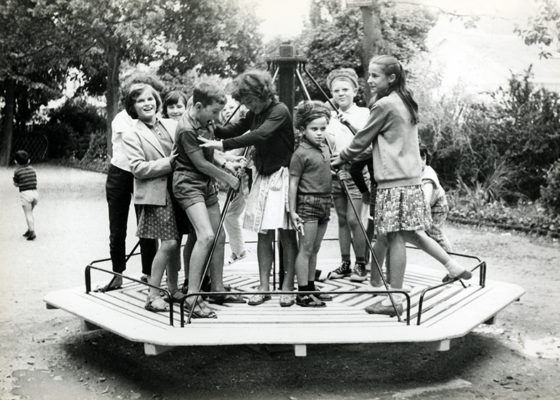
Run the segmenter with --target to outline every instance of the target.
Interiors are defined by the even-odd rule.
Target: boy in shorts
[[[323,103],[315,101],[306,101],[297,106],[295,121],[296,127],[303,135],[299,146],[292,156],[290,164],[289,201],[290,217],[300,234],[299,247],[295,263],[295,268],[298,284],[298,291],[316,291],[315,282],[315,276],[317,257],[330,217],[332,181],[330,167],[330,158],[332,154],[328,145],[326,131],[330,118],[330,111]],[[325,293],[316,294],[298,294],[295,300],[296,304],[303,307],[325,307],[324,301],[332,300],[332,296]],[[294,303],[281,298],[280,306],[289,306]]]
[[[36,235],[34,227],[34,222],[33,209],[38,203],[39,198],[37,190],[37,178],[35,170],[30,166],[30,158],[27,152],[23,150],[20,150],[15,153],[15,162],[18,167],[14,173],[13,180],[14,186],[18,187],[20,192],[20,198],[28,228],[26,232],[22,235],[30,241],[35,239]]]
[[[231,162],[214,160],[214,150],[200,147],[199,137],[214,139],[214,121],[219,119],[220,113],[226,102],[226,97],[222,90],[212,84],[203,82],[196,85],[193,92],[193,104],[181,119],[177,128],[174,153],[177,154],[173,175],[173,194],[193,226],[197,239],[193,248],[189,264],[188,293],[198,292],[205,262],[212,245],[220,220],[220,214],[215,179],[223,180],[230,188],[237,189],[240,182],[234,175],[237,166]],[[212,291],[224,292],[223,279],[224,249],[225,237],[222,229],[210,263]],[[193,310],[193,317],[204,318],[215,317],[214,313],[200,297],[194,305],[194,297],[187,299],[186,307]],[[210,298],[214,303],[235,302],[244,302],[236,296],[225,295]]]

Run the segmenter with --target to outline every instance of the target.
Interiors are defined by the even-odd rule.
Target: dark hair
[[[193,99],[193,106],[197,103],[201,103],[203,107],[209,106],[214,103],[225,105],[227,101],[227,98],[224,91],[220,88],[214,84],[209,82],[199,82],[194,88],[192,97]]]
[[[266,71],[254,70],[252,71],[248,71],[238,76],[232,83],[233,88],[231,94],[234,99],[241,102],[242,98],[249,97],[254,97],[262,101],[270,100],[274,100],[275,92],[271,76]]]
[[[182,101],[186,109],[188,103],[188,99],[187,95],[183,92],[179,90],[173,90],[166,94],[163,100],[162,109],[162,113],[163,117],[168,118],[167,109],[168,106],[177,104]]]
[[[419,148],[420,154],[422,158],[426,158],[426,164],[429,165],[431,158],[431,154],[427,147],[425,145],[421,144],[420,143]]]
[[[161,80],[156,76],[152,74],[141,72],[136,72],[127,78],[126,78],[122,85],[121,90],[121,96],[124,100],[132,85],[139,84],[143,83],[149,85],[157,91],[157,92],[162,93],[165,87]]]
[[[27,164],[30,162],[30,158],[28,152],[24,150],[19,150],[15,152],[15,157],[14,155],[15,160],[18,164],[23,165]]]
[[[299,130],[304,130],[307,126],[310,123],[314,120],[323,117],[327,118],[327,122],[329,122],[331,117],[331,112],[329,108],[323,103],[319,101],[311,101],[304,101],[300,102],[296,108],[295,113],[295,127]]]
[[[411,91],[406,88],[406,74],[400,62],[395,57],[386,55],[381,55],[376,57],[375,57],[370,61],[370,65],[375,64],[381,66],[383,72],[386,76],[395,75],[395,80],[390,85],[388,89],[385,93],[378,93],[377,100],[389,94],[395,90],[398,94],[411,114],[411,121],[414,125],[418,123],[418,105],[414,99]]]
[[[138,116],[134,106],[135,106],[136,101],[145,90],[149,90],[154,97],[156,101],[157,112],[159,111],[162,103],[161,98],[158,92],[151,86],[143,83],[139,83],[131,86],[125,98],[124,103],[126,112],[134,119],[138,119]]]

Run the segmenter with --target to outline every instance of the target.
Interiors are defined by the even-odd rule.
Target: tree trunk
[[[379,8],[376,1],[372,1],[371,6],[360,6],[362,14],[364,29],[364,36],[362,42],[362,64],[364,67],[364,78],[367,82],[369,71],[368,73],[369,62],[373,56],[376,56],[381,46],[382,37],[381,30],[381,26],[379,18]],[[370,99],[370,90],[365,90],[364,94],[368,103]]]
[[[15,102],[15,83],[12,79],[8,79],[4,82],[5,90],[5,104],[3,112],[4,117],[2,121],[0,136],[0,166],[8,166],[10,161],[10,157],[12,145],[13,131],[14,104]]]
[[[108,68],[106,100],[107,122],[107,153],[110,158],[112,155],[112,142],[111,140],[112,136],[111,123],[118,111],[119,89],[119,74],[121,59],[121,54],[119,46],[114,43],[109,43],[106,49],[106,53]]]

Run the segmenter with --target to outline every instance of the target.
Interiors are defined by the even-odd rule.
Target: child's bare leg
[[[190,267],[190,262],[193,249],[196,242],[196,235],[194,231],[188,234],[187,241],[183,249],[183,254],[184,276],[184,286],[183,291],[188,287],[188,282]]]
[[[317,221],[304,222],[304,235],[300,235],[299,247],[295,262],[295,270],[297,277],[298,287],[307,286],[311,276],[310,265],[318,229],[317,228]]]
[[[192,252],[189,265],[189,274],[188,293],[199,292],[205,261],[214,239],[214,233],[206,205],[202,202],[194,204],[187,209],[187,214],[196,232],[196,240]],[[194,301],[194,296],[187,300],[191,305]]]
[[[380,271],[383,272],[383,265],[386,257],[388,245],[387,239],[387,235],[378,235],[373,247],[375,258],[371,260],[371,273],[370,280],[372,285],[377,287],[384,285],[380,275]],[[387,261],[387,275],[389,274],[389,266]],[[377,261],[379,265],[376,265],[376,259]],[[390,279],[387,276],[387,281]]]
[[[270,289],[269,283],[271,267],[274,259],[273,243],[275,234],[275,230],[268,230],[267,233],[258,233],[257,251],[257,255],[259,270],[260,285],[259,288],[260,291],[269,291]]]
[[[177,244],[177,240],[172,239],[170,240],[162,240],[159,248],[154,258],[152,265],[152,273],[148,281],[152,285],[158,287],[161,285],[161,281],[165,270],[172,257],[174,252],[176,252]],[[149,297],[152,298],[159,296],[159,290],[154,288],[150,287],[149,292]]]
[[[295,270],[295,263],[297,252],[297,243],[296,232],[293,230],[289,230],[279,229],[279,238],[282,245],[283,254],[284,272],[282,290],[287,291],[293,290]]]
[[[427,235],[423,230],[412,232],[406,232],[405,235],[406,241],[413,244],[440,262],[449,272],[450,277],[454,278],[459,276],[463,279],[471,279],[472,274],[449,256],[449,255],[438,243]]]
[[[315,239],[313,244],[313,248],[309,260],[309,268],[308,281],[315,281],[315,275],[317,263],[317,256],[319,251],[325,234],[328,226],[327,221],[321,224],[317,224],[316,229]],[[305,231],[307,236],[307,226],[304,227]]]
[[[24,214],[28,228],[28,231],[33,232],[34,232],[34,222],[33,209],[33,205],[31,204],[26,204],[22,206]]]
[[[339,245],[342,261],[350,261],[350,248],[352,240],[351,236],[351,232],[348,224],[347,217],[347,210],[348,206],[347,199],[341,196],[333,196],[335,210],[337,214],[339,239]]]
[[[356,217],[351,203],[348,200],[347,205],[346,216],[349,228],[351,232],[352,238],[352,244],[356,258],[356,262],[360,262],[365,264],[365,259],[366,239],[364,235],[360,225],[361,223],[360,219]],[[361,200],[355,199],[351,199],[353,204],[356,209],[358,216],[360,216],[363,204]]]
[[[224,255],[225,239],[225,234],[222,226],[210,263],[210,271],[212,291],[224,291],[223,278]],[[214,234],[216,234],[219,226],[221,216],[220,213],[219,204],[217,203],[208,207],[208,213]]]

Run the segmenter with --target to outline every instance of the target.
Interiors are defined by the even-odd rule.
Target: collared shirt
[[[330,161],[331,153],[325,141],[318,147],[310,142],[305,137],[301,140],[300,144],[292,156],[289,169],[291,176],[295,176],[300,178],[298,186],[298,194],[331,194],[332,177],[330,169]]]
[[[148,124],[144,123],[151,131],[154,135],[162,147],[165,155],[168,156],[170,155],[173,148],[173,141],[171,135],[162,124],[160,120],[157,118],[155,124],[152,126]]]
[[[176,132],[175,141],[175,146],[174,151],[177,155],[175,166],[175,170],[188,173],[194,179],[205,181],[212,179],[199,171],[191,160],[188,154],[198,151],[202,151],[205,159],[213,164],[214,156],[214,150],[209,148],[203,148],[199,146],[201,144],[197,138],[202,137],[213,140],[214,138],[213,130],[201,126],[200,123],[187,112],[183,116],[179,122]]]

